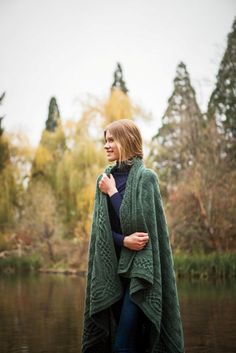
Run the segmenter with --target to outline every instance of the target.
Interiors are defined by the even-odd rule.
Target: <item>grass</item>
[[[33,272],[38,270],[41,266],[41,261],[40,257],[35,255],[30,255],[32,256],[16,257],[17,256],[12,257],[0,258],[0,274],[3,273],[18,273]]]
[[[236,278],[236,253],[213,253],[209,254],[178,254],[174,255],[174,260],[176,276],[180,279],[182,278],[191,279],[195,278],[204,279],[220,278],[225,279]],[[15,256],[3,258],[0,258],[0,273],[14,273],[37,272],[46,264],[38,254],[32,255],[19,257]],[[68,264],[60,262],[58,262],[53,265],[49,266],[51,269],[58,270],[68,270]]]
[[[184,254],[179,254],[174,256],[175,270],[177,278],[204,278],[208,279],[213,278],[224,278],[222,279],[231,278],[236,278],[236,253],[221,253],[223,254],[215,253],[209,254],[190,254],[192,255]]]

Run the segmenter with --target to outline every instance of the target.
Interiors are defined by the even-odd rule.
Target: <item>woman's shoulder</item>
[[[152,169],[148,168],[144,166],[144,168],[142,170],[142,176],[144,179],[149,181],[149,182],[153,181],[152,182],[156,181],[154,182],[159,182],[159,179],[157,173]]]

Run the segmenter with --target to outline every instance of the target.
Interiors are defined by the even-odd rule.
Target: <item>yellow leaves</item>
[[[81,209],[81,214],[85,213],[85,218],[87,218],[87,215],[92,212],[94,196],[95,188],[95,183],[93,184],[90,183],[81,189],[79,193],[78,192],[76,196],[77,206],[80,211]]]
[[[40,144],[36,152],[35,159],[35,163],[36,169],[44,169],[45,166],[49,163],[53,161],[53,157],[50,151],[44,146]]]
[[[36,177],[39,173],[41,175],[43,174],[45,178],[49,181],[50,185],[55,189],[57,169],[58,165],[63,158],[64,153],[66,149],[66,141],[64,131],[61,125],[59,125],[54,132],[44,130],[42,134],[41,140],[39,146],[36,151],[35,157],[32,170],[32,175]]]
[[[44,146],[49,150],[53,152],[58,152],[63,153],[64,150],[66,146],[64,130],[60,124],[55,130],[56,131],[52,132],[45,130],[43,131],[41,139],[40,144]]]
[[[24,212],[19,224],[18,223],[17,232],[28,233],[31,239],[37,242],[41,242],[44,237],[47,241],[54,233],[59,232],[59,221],[57,213],[57,201],[53,190],[51,186],[46,181],[40,180],[34,180],[30,185],[30,186],[24,200]]]
[[[11,164],[8,164],[0,174],[0,224],[4,226],[7,226],[9,222],[13,221],[14,213],[14,208],[13,206],[15,202],[16,204],[16,196],[17,190],[14,178],[13,168]]]
[[[89,136],[84,125],[84,121],[76,122],[70,121],[66,126],[66,135],[68,148],[64,153],[61,159],[57,161],[56,172],[54,176],[56,180],[56,192],[64,209],[64,214],[66,225],[71,233],[78,239],[88,239],[90,228],[94,194],[94,190],[97,176],[104,165],[104,153],[101,144],[99,144],[99,149],[96,141]]]
[[[112,122],[113,121],[126,118],[128,119],[132,119],[133,117],[133,108],[129,96],[118,89],[112,89],[110,97],[104,107],[104,114],[105,118],[104,125],[106,125]]]
[[[15,156],[16,155],[21,156],[24,158],[31,158],[32,160],[33,149],[30,145],[29,141],[27,137],[24,133],[20,132],[16,132],[18,133],[11,133],[5,134],[8,140],[10,151],[11,156]]]
[[[113,89],[107,101],[91,98],[83,107],[83,111],[78,120],[67,120],[63,125],[59,124],[54,132],[44,129],[39,145],[35,150],[29,146],[23,135],[15,136],[10,136],[11,143],[10,156],[13,163],[14,173],[14,178],[9,180],[18,180],[17,187],[9,184],[4,188],[5,178],[2,187],[5,191],[4,198],[6,202],[15,197],[5,194],[14,189],[20,198],[19,206],[23,206],[22,216],[25,211],[24,223],[25,229],[37,230],[37,234],[43,233],[43,219],[50,225],[50,229],[55,228],[53,212],[63,224],[65,235],[73,235],[78,239],[87,240],[90,232],[95,186],[97,177],[102,171],[107,163],[103,147],[103,127],[111,121],[126,118],[132,119],[136,111],[131,102],[129,96],[118,89]],[[13,205],[9,203],[9,205],[2,204],[2,210],[14,210]],[[16,179],[15,175],[20,167],[21,171]],[[19,185],[24,186],[19,194]],[[35,217],[32,221],[32,213]],[[28,193],[29,198],[25,197]]]

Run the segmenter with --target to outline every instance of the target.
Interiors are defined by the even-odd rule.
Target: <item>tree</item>
[[[32,177],[42,177],[47,180],[54,189],[55,191],[55,177],[58,163],[61,160],[66,149],[66,140],[64,132],[62,126],[58,106],[55,98],[54,97],[50,99],[48,118],[46,122],[46,125],[41,137],[40,143],[36,151],[35,158],[33,162],[32,169]]]
[[[2,136],[4,130],[1,124],[4,117],[0,117],[0,136]],[[3,100],[5,96],[5,91],[0,97],[0,105],[1,105]]]
[[[162,118],[162,125],[157,134],[153,137],[151,147],[150,158],[155,168],[159,170],[168,180],[177,181],[180,175],[183,171],[194,163],[197,155],[198,149],[201,139],[201,133],[204,123],[203,117],[197,102],[194,89],[191,84],[189,75],[185,65],[182,61],[178,66],[176,76],[174,80],[174,91],[169,99],[167,108]]]
[[[220,65],[217,77],[216,86],[209,100],[207,116],[209,120],[215,119],[218,128],[224,138],[224,142],[223,151],[231,162],[236,162],[236,17],[233,22],[232,31],[229,33],[228,38],[227,47]]]
[[[105,126],[110,123],[114,121],[126,118],[129,119],[133,119],[134,115],[134,108],[128,95],[124,93],[119,88],[112,90],[110,96],[103,106],[103,111],[104,121],[103,125]]]
[[[27,193],[25,194],[24,209],[17,230],[17,236],[21,241],[23,245],[30,244],[33,249],[40,249],[44,252],[45,247],[50,261],[54,261],[53,239],[59,236],[61,225],[57,210],[57,203],[54,191],[48,183],[41,180],[37,180],[30,184]]]
[[[123,78],[123,71],[120,63],[117,63],[117,67],[114,73],[114,80],[111,89],[118,88],[125,94],[127,94],[128,90],[126,86],[126,84]]]
[[[9,161],[10,159],[8,143],[4,135],[4,129],[2,125],[2,122],[4,118],[4,116],[3,116],[1,117],[0,118],[0,172],[2,171]],[[1,95],[0,100],[0,105],[2,105],[2,102],[5,96],[5,92]]]
[[[95,183],[98,174],[103,170],[105,163],[103,148],[99,138],[91,137],[86,113],[76,122],[68,121],[66,125],[66,134],[69,146],[62,158],[59,162],[56,175],[56,181],[58,197],[61,202],[59,204],[63,216],[63,220],[67,226],[67,235],[76,237],[81,240],[87,240],[89,234],[94,197]]]
[[[128,89],[126,88],[126,84],[123,78],[123,71],[120,64],[117,62],[117,67],[114,73],[114,80],[111,87],[111,91],[110,96],[107,101],[102,108],[102,116],[104,116],[104,126],[105,126],[113,121],[118,120],[125,118],[129,119],[133,119],[135,111],[135,107],[132,104],[128,95]]]
[[[90,135],[97,138],[103,136],[103,131],[105,126],[114,121],[126,118],[128,119],[146,121],[150,120],[151,115],[140,106],[132,101],[127,93],[128,91],[125,82],[123,78],[123,72],[120,64],[119,63],[114,75],[114,80],[111,86],[109,97],[102,100],[90,95],[88,96],[86,101],[82,102],[83,106],[83,113],[82,119],[84,123],[86,119],[86,129],[89,130]]]
[[[4,132],[4,130],[1,124],[3,119],[1,116],[0,121],[0,231],[3,231],[9,228],[13,225],[15,216],[15,207],[17,203],[17,190],[15,178],[15,171],[11,161],[10,151],[8,138]],[[6,93],[3,93],[0,98],[0,104],[2,104],[2,101]]]
[[[54,132],[57,127],[58,127],[60,120],[60,115],[57,103],[55,97],[52,97],[50,101],[49,106],[48,118],[46,122],[46,130],[52,132]]]
[[[169,194],[167,205],[167,213],[171,230],[171,238],[173,246],[182,250],[190,252],[200,250],[205,252],[214,251],[228,251],[236,249],[236,221],[235,216],[236,200],[235,196],[236,190],[236,173],[228,168],[226,161],[220,157],[220,151],[221,137],[213,119],[208,125],[204,132],[204,137],[198,157],[195,164],[185,172],[180,181],[175,185],[175,189]]]

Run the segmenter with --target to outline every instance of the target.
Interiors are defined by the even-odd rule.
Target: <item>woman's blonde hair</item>
[[[106,132],[109,131],[112,136],[113,136],[114,140],[117,145],[119,153],[119,162],[128,160],[134,157],[138,157],[143,158],[142,136],[139,129],[132,120],[126,119],[122,119],[113,122],[106,126],[104,133],[104,137],[106,141]]]

